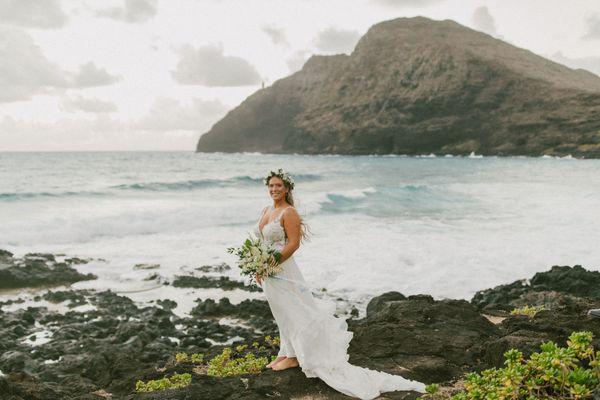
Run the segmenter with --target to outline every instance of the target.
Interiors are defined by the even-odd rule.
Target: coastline
[[[271,156],[308,156],[331,157],[384,157],[421,158],[497,158],[556,159],[591,160],[596,160],[600,158],[592,157],[580,157],[569,153],[561,154],[489,154],[472,152],[468,153],[416,153],[412,154],[404,153],[362,153],[356,154],[334,153],[298,153],[246,151],[233,151],[229,152],[221,151],[201,151],[182,149],[178,150],[162,150],[158,149],[154,150],[70,150],[66,151],[62,150],[0,150],[0,154],[52,154],[56,155],[61,154],[108,154],[113,153],[120,154],[135,153],[133,154],[155,153],[160,154],[171,153],[175,153],[203,155],[218,155]]]
[[[224,271],[224,265],[203,266],[203,271],[214,274],[206,277],[184,276],[161,284],[220,288],[225,296],[218,301],[196,299],[188,318],[172,313],[177,304],[173,299],[158,300],[152,305],[140,306],[130,299],[108,290],[76,289],[54,290],[43,283],[63,281],[67,287],[72,279],[94,279],[78,273],[71,267],[75,259],[80,265],[86,261],[73,257],[70,265],[49,254],[36,254],[17,259],[3,250],[0,261],[3,277],[14,276],[35,266],[36,273],[29,273],[29,281],[14,279],[15,284],[32,291],[31,284],[38,285],[37,305],[19,309],[17,298],[0,303],[0,331],[3,338],[0,360],[0,393],[9,393],[17,398],[46,399],[111,397],[116,398],[181,398],[188,396],[207,398],[260,398],[278,392],[282,396],[325,395],[329,398],[345,398],[319,380],[305,378],[298,368],[279,372],[264,370],[257,374],[220,378],[207,375],[191,363],[181,363],[174,360],[177,353],[203,353],[207,358],[217,356],[224,348],[257,342],[266,354],[276,355],[277,348],[264,340],[266,336],[276,336],[278,332],[266,300],[250,299],[232,305],[225,292],[233,287],[251,292],[261,289],[244,287],[244,283],[215,277],[214,272]],[[517,348],[526,353],[533,352],[545,339],[563,343],[573,330],[594,331],[596,347],[600,342],[600,320],[586,316],[587,309],[600,307],[600,272],[589,271],[580,266],[554,266],[551,270],[501,286],[480,291],[470,301],[450,299],[436,300],[425,294],[408,296],[392,291],[374,296],[367,306],[366,315],[359,319],[356,307],[343,316],[354,336],[349,348],[350,363],[400,375],[427,383],[455,384],[465,373],[502,365],[502,353],[509,348]],[[135,381],[156,379],[171,373],[191,373],[191,383],[184,388],[167,390],[170,397],[161,397],[160,392],[144,394],[135,392]],[[510,311],[525,305],[546,307],[534,316],[512,315]],[[416,393],[386,393],[386,398],[415,398]]]

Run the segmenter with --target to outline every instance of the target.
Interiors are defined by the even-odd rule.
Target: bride
[[[266,367],[278,371],[299,366],[308,378],[317,377],[339,392],[362,399],[372,399],[384,392],[400,390],[412,390],[424,392],[425,385],[420,382],[406,379],[398,375],[394,375],[356,366],[349,363],[347,350],[353,335],[344,319],[336,317],[325,308],[323,301],[313,296],[293,257],[293,253],[299,248],[301,240],[307,238],[306,226],[294,207],[292,192],[295,184],[289,174],[280,169],[272,172],[264,179],[274,204],[264,208],[255,231],[257,237],[261,237],[281,253],[279,262],[283,270],[276,275],[264,278],[256,277],[266,296],[271,310],[279,329],[280,349],[277,358]]]

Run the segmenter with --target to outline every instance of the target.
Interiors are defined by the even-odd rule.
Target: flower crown
[[[279,168],[276,172],[274,171],[270,171],[269,175],[265,178],[264,177],[264,181],[265,185],[268,185],[270,178],[274,177],[278,177],[279,178],[283,181],[285,186],[292,190],[294,189],[294,182],[291,176],[286,172],[282,170],[284,169]]]

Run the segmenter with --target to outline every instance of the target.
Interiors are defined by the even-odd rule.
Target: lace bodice
[[[264,215],[264,211],[255,228],[255,232],[256,236],[262,238],[269,243],[274,247],[279,250],[280,250],[285,246],[287,239],[285,235],[285,231],[280,222],[282,214],[285,212],[285,209],[279,213],[272,221],[268,222],[263,228],[261,233],[260,228],[260,221]],[[268,210],[274,210],[272,206],[268,206]]]

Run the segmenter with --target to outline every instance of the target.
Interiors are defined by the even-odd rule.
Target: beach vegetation
[[[269,362],[269,358],[265,356],[255,356],[252,352],[248,352],[244,355],[237,357],[233,356],[233,352],[230,347],[223,349],[222,353],[211,359],[208,363],[207,375],[211,376],[224,377],[246,374],[257,374],[261,372]]]
[[[199,364],[203,363],[204,359],[204,354],[200,353],[194,353],[190,355],[186,353],[182,352],[175,354],[175,358],[178,364],[179,363],[188,363],[190,362],[195,364]]]
[[[425,395],[418,399],[425,400],[473,400],[496,399],[501,400],[580,399],[591,398],[600,385],[600,351],[595,350],[592,344],[594,333],[587,331],[580,331],[571,333],[567,341],[567,347],[561,347],[551,341],[540,344],[540,351],[532,353],[530,357],[526,359],[521,351],[512,348],[504,353],[504,367],[487,369],[479,373],[474,372],[467,374],[463,389],[451,395],[441,393],[439,385],[433,384],[427,386]]]
[[[170,377],[164,376],[163,378],[155,380],[151,380],[146,382],[139,380],[136,383],[136,392],[150,392],[169,389],[175,389],[182,388],[188,386],[191,382],[192,375],[188,373],[179,374],[175,373]]]
[[[543,305],[537,306],[533,306],[525,305],[525,306],[518,308],[516,308],[511,311],[511,315],[524,315],[529,317],[532,318],[540,311],[545,310],[545,308]]]

